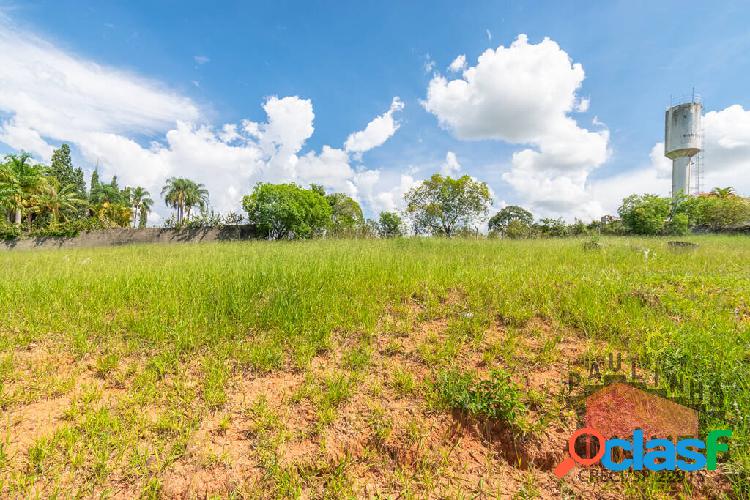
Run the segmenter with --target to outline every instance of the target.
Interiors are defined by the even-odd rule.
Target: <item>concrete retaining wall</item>
[[[215,228],[181,229],[183,230],[159,228],[125,229],[127,228],[103,230],[82,233],[74,237],[47,237],[29,238],[23,237],[19,239],[0,243],[0,250],[7,249],[14,249],[25,250],[30,249],[81,248],[105,246],[113,246],[142,243],[189,243],[219,241],[244,240],[253,239],[257,237],[254,227],[249,225],[240,225]]]

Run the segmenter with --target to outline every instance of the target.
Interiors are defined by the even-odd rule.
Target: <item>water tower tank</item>
[[[672,106],[666,111],[665,120],[665,156],[673,160],[672,181],[672,193],[673,197],[681,193],[688,194],[690,189],[690,182],[691,168],[694,164],[693,157],[702,151],[702,137],[701,130],[702,104],[694,99],[692,101]]]

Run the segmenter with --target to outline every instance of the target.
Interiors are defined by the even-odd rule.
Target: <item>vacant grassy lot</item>
[[[750,239],[739,237],[700,237],[696,251],[670,251],[666,239],[604,239],[599,249],[585,250],[582,240],[508,241],[436,240],[261,242],[0,253],[0,496],[249,496],[420,496],[501,496],[620,495],[642,492],[644,496],[744,494],[743,471],[750,470],[748,447],[750,403]],[[679,483],[662,484],[647,478],[620,484],[588,484],[571,475],[559,482],[552,473],[570,433],[579,426],[573,407],[563,390],[569,371],[611,352],[640,356],[667,373],[721,387],[726,397],[702,423],[703,429],[727,426],[734,430],[731,458],[720,475],[694,475]]]

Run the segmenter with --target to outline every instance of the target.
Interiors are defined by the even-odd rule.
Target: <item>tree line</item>
[[[485,226],[489,236],[513,239],[576,236],[591,234],[627,235],[687,234],[692,231],[722,231],[747,225],[750,220],[750,199],[737,195],[732,188],[718,188],[697,196],[681,196],[674,199],[651,194],[630,196],[624,199],[616,216],[606,216],[588,223],[578,220],[568,223],[561,218],[537,218],[528,210],[516,205],[506,206],[490,217],[492,201],[488,185],[466,175],[456,178],[436,174],[404,193],[404,211],[382,211],[376,219],[366,219],[358,202],[344,193],[327,193],[320,184],[304,187],[294,183],[258,183],[241,202],[246,216],[232,213],[222,217],[209,211],[209,194],[204,185],[185,178],[169,177],[160,194],[166,205],[174,210],[172,216],[163,223],[164,227],[185,228],[240,224],[246,220],[261,237],[272,239],[295,239],[328,236],[337,237],[395,237],[407,234],[441,236],[478,235]],[[82,169],[73,166],[69,146],[65,144],[54,151],[49,165],[34,163],[28,153],[8,154],[0,165],[0,215],[0,238],[15,238],[23,234],[42,236],[70,236],[82,231],[120,227],[145,227],[154,202],[149,192],[141,186],[119,187],[116,175],[107,182],[99,178],[98,168],[94,170],[87,187]]]
[[[29,153],[7,154],[0,166],[0,216],[0,239],[12,239],[24,234],[35,236],[71,236],[83,231],[121,227],[144,227],[155,202],[148,191],[140,186],[120,187],[116,175],[107,181],[100,178],[98,169],[93,170],[87,187],[82,169],[73,165],[69,146],[63,143],[60,148],[54,150],[49,165],[34,162]],[[171,177],[166,182],[161,194],[166,204],[175,210],[175,215],[166,221],[167,225],[180,226],[189,219],[194,208],[204,213],[208,205],[208,192],[203,185],[187,179]]]

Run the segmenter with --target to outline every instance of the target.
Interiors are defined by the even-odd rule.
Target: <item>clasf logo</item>
[[[606,439],[597,431],[591,428],[583,428],[573,433],[568,442],[568,457],[556,467],[554,474],[561,479],[577,464],[586,467],[600,462],[606,469],[617,472],[633,469],[639,471],[646,469],[653,471],[671,470],[694,471],[703,469],[716,470],[718,452],[727,452],[729,448],[728,443],[720,442],[721,437],[729,439],[732,435],[732,430],[715,430],[710,432],[705,442],[695,438],[681,439],[675,443],[668,439],[650,439],[644,442],[644,435],[642,430],[636,428],[630,440],[616,438]],[[618,461],[612,456],[616,453],[624,457]]]

